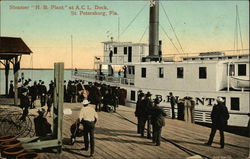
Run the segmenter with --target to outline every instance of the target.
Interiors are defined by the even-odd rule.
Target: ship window
[[[161,67],[159,69],[159,78],[164,78],[164,69],[165,68]]]
[[[133,74],[134,76],[135,72],[134,66],[128,66],[128,74]]]
[[[124,55],[127,55],[127,47],[124,47]]]
[[[238,76],[246,76],[246,64],[239,64],[238,67]]]
[[[128,74],[131,74],[131,67],[129,65],[128,70]]]
[[[183,78],[184,74],[182,73],[184,72],[183,67],[177,67],[177,78]]]
[[[199,79],[206,79],[207,77],[207,71],[206,67],[199,67]]]
[[[131,95],[130,99],[133,101],[135,101],[135,91],[131,91]]]
[[[240,103],[239,98],[235,97],[231,97],[231,110],[240,110]]]
[[[142,78],[146,78],[146,68],[141,68],[141,76]]]
[[[114,47],[114,54],[117,54],[117,47]]]

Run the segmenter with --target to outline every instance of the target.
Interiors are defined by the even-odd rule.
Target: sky
[[[4,1],[0,1],[0,36],[21,37],[33,52],[31,56],[22,56],[21,68],[53,68],[54,62],[65,62],[65,68],[74,68],[93,69],[94,56],[103,56],[103,41],[108,41],[112,35],[117,42],[118,38],[118,20],[120,23],[120,37],[119,41],[140,42],[148,43],[148,32],[149,0],[131,1],[112,0],[106,1],[72,1]],[[163,54],[176,54],[181,51],[164,11],[165,10],[177,35],[183,49],[185,53],[194,52],[202,52],[222,50],[230,50],[234,49],[234,35],[236,16],[236,5],[238,6],[243,45],[244,49],[249,49],[249,1],[218,1],[214,0],[210,1],[160,1],[160,25],[166,32],[176,46],[178,50],[172,45],[168,37],[160,27],[160,38],[163,42]],[[84,12],[105,12],[106,16],[100,15],[84,15]],[[136,18],[129,26],[129,24],[136,16]]]

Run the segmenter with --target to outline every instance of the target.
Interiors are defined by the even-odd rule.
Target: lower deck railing
[[[117,77],[106,75],[101,75],[86,73],[77,73],[79,74],[75,74],[74,77],[80,79],[92,81],[99,82],[105,82],[114,83],[118,85],[134,85],[134,79],[129,78]]]

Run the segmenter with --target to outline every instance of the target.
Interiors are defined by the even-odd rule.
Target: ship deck
[[[150,139],[145,138],[141,138],[139,134],[136,131],[136,119],[134,115],[134,108],[122,106],[119,106],[116,113],[98,112],[99,118],[96,126],[95,137],[95,153],[93,158],[102,158],[106,159],[115,158],[178,158],[184,158],[198,154],[204,157],[211,158],[247,158],[249,155],[249,138],[225,132],[225,148],[220,150],[219,139],[219,133],[216,134],[213,145],[210,147],[204,145],[208,138],[210,133],[210,128],[205,127],[198,125],[177,120],[166,119],[166,125],[163,129],[161,146],[154,146]],[[79,136],[73,146],[68,144],[71,134],[69,129],[71,125],[77,117],[78,113],[82,106],[78,103],[65,103],[63,108],[71,108],[74,114],[70,115],[64,115],[63,128],[63,150],[61,154],[44,152],[41,153],[43,159],[54,158],[74,159],[81,158],[88,158],[90,153],[80,149],[84,147],[83,138]]]

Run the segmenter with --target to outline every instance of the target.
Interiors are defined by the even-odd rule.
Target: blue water
[[[51,80],[54,80],[54,70],[52,69],[42,69],[44,70],[40,69],[21,69],[19,72],[19,78],[21,78],[21,74],[23,73],[24,75],[24,79],[32,79],[30,85],[32,84],[33,86],[33,82],[36,81],[38,82],[40,80],[44,81],[45,85],[48,89],[49,84]],[[0,72],[0,94],[5,94],[5,70],[1,69]],[[65,70],[64,73],[64,80],[66,80],[67,81],[72,79],[72,71],[70,70]],[[91,70],[78,70],[80,74],[81,73],[92,73],[95,71]],[[9,81],[14,79],[13,70],[10,70],[9,75]]]

